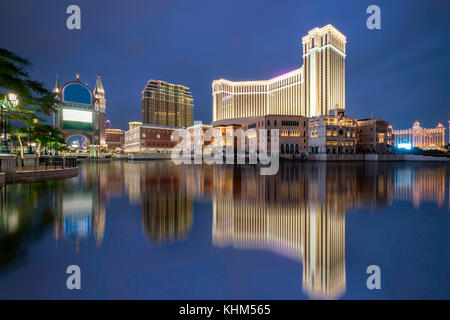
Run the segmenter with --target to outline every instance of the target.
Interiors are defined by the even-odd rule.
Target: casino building
[[[225,119],[240,119],[244,123],[249,118],[270,115],[293,115],[309,117],[328,115],[334,108],[345,109],[345,73],[346,37],[330,24],[324,27],[311,29],[302,39],[303,57],[303,64],[300,68],[268,80],[234,82],[229,80],[222,79],[213,81],[212,85],[213,105],[213,126],[220,125]]]
[[[86,138],[89,143],[90,147],[99,146],[105,144],[105,117],[106,105],[105,92],[100,75],[97,76],[96,83],[93,91],[85,82],[80,81],[79,74],[76,74],[76,79],[65,83],[61,87],[57,76],[55,85],[53,92],[57,100],[57,110],[54,114],[53,121],[53,125],[63,133],[63,137],[66,141],[74,136],[81,136]]]
[[[395,145],[398,146],[404,144],[411,146],[409,147],[428,148],[443,148],[445,145],[445,127],[440,123],[434,128],[425,128],[421,127],[419,122],[415,121],[412,128],[404,130],[394,130],[393,133],[395,141]]]

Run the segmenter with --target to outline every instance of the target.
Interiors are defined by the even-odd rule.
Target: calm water
[[[260,176],[257,167],[209,166],[176,166],[167,161],[137,162],[116,161],[108,163],[82,163],[79,176],[72,179],[42,183],[12,185],[1,189],[0,234],[0,298],[48,298],[77,299],[81,298],[156,299],[305,299],[316,298],[367,299],[450,298],[450,215],[449,204],[450,164],[378,163],[304,164],[282,163],[277,176]],[[66,267],[73,264],[81,266],[81,291],[66,289]],[[373,263],[381,268],[381,290],[367,290],[367,267]]]

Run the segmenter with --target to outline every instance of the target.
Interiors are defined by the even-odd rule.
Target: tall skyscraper
[[[193,100],[192,95],[188,87],[181,85],[173,84],[158,80],[149,80],[142,92],[142,122],[145,124],[150,124],[175,127],[187,127],[193,125]]]
[[[244,118],[269,115],[269,114],[310,116],[327,115],[335,108],[345,109],[345,57],[346,37],[331,25],[325,27],[312,29],[302,40],[304,66],[285,74],[268,80],[235,82],[223,79],[213,81],[212,85],[213,97],[213,121],[217,121],[235,118]]]

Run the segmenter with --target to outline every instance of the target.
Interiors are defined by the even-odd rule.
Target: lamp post
[[[1,110],[2,111],[3,127],[2,146],[0,152],[2,154],[9,154],[10,152],[7,141],[7,117],[4,109],[8,109],[5,111],[16,109],[14,108],[18,105],[19,101],[16,94],[12,93],[8,93],[8,94],[4,96],[3,100],[0,100]]]
[[[29,126],[28,141],[28,149],[27,153],[29,154],[33,154],[33,152],[31,144],[31,135],[32,125]],[[32,121],[34,125],[38,122],[38,119],[34,117]]]

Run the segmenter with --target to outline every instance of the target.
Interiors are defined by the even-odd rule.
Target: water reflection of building
[[[395,181],[394,196],[395,200],[412,201],[415,208],[419,208],[422,202],[435,202],[440,208],[445,204],[446,173],[449,169],[444,166],[439,167],[431,166],[418,169],[413,167],[405,167],[397,170],[395,176]]]
[[[61,236],[67,241],[76,245],[78,251],[80,243],[86,241],[93,231],[98,247],[100,247],[104,236],[105,220],[105,208],[97,202],[95,195],[87,190],[76,192],[66,192],[58,190],[55,194],[55,202],[60,204],[59,209],[55,212],[54,219],[54,233],[57,243]]]
[[[187,193],[183,175],[179,175],[176,169],[168,170],[167,165],[149,175],[144,175],[142,181],[144,193],[142,193],[142,225],[143,231],[149,243],[158,245],[187,240],[191,229],[193,221],[193,203],[192,199]]]
[[[219,247],[231,246],[237,249],[258,249],[269,250],[300,262],[303,266],[303,289],[310,297],[321,298],[336,298],[344,294],[346,286],[345,257],[345,214],[357,210],[373,210],[387,206],[396,200],[408,199],[418,206],[421,201],[433,201],[439,205],[445,201],[445,184],[448,169],[445,165],[441,166],[425,167],[421,165],[382,163],[367,165],[363,163],[309,163],[300,164],[286,163],[281,165],[278,174],[274,176],[261,176],[255,167],[215,167],[214,174],[213,221],[212,232],[213,244]]]
[[[313,202],[308,205],[309,207],[305,216],[306,221],[304,231],[301,235],[304,237],[303,272],[303,289],[310,297],[325,298],[335,298],[340,296],[345,292],[346,284],[345,259],[345,212],[336,212],[333,207],[326,204]]]
[[[327,197],[327,178],[334,181],[335,175],[331,174],[327,176],[327,166],[320,166],[318,170],[309,170],[293,165],[288,165],[275,176],[259,176],[258,172],[249,168],[238,173],[233,173],[234,169],[221,173],[222,177],[228,177],[234,181],[228,195],[215,196],[213,200],[213,224],[212,231],[214,244],[221,247],[230,245],[242,249],[267,249],[303,263],[303,290],[313,297],[337,298],[345,291],[345,203],[347,188],[342,188],[342,197],[338,197],[345,202],[340,206]],[[219,179],[220,188],[223,192],[223,181]]]
[[[55,209],[54,216],[54,233],[57,243],[61,236],[67,241],[75,244],[78,250],[81,243],[89,238],[92,231],[98,247],[100,247],[104,237],[106,218],[106,213],[105,194],[106,190],[102,184],[107,180],[99,178],[105,171],[101,164],[93,164],[89,169],[85,171],[77,178],[64,181],[64,187],[56,190],[53,196],[53,201]],[[83,180],[84,188],[79,185],[79,180]]]
[[[109,163],[91,162],[83,164],[78,178],[39,184],[18,184],[5,187],[0,195],[0,243],[4,248],[12,244],[14,248],[0,254],[0,264],[13,260],[30,233],[37,234],[53,221],[55,237],[78,243],[95,239],[99,247],[105,233],[107,214],[109,199],[128,195],[132,204],[142,205],[142,231],[151,244],[167,244],[187,240],[193,224],[193,201],[212,199],[213,212],[212,239],[215,246],[232,246],[239,249],[252,249],[267,250],[302,263],[302,287],[310,297],[337,298],[344,293],[346,285],[345,245],[346,213],[357,210],[368,211],[388,206],[395,201],[407,201],[413,203],[417,208],[425,202],[432,202],[439,206],[445,205],[449,197],[450,165],[443,163],[395,163],[381,162],[368,164],[363,162],[335,163],[280,163],[279,174],[272,176],[261,176],[257,166],[177,166],[165,161],[140,162],[114,161]],[[300,269],[296,280],[300,281]]]

